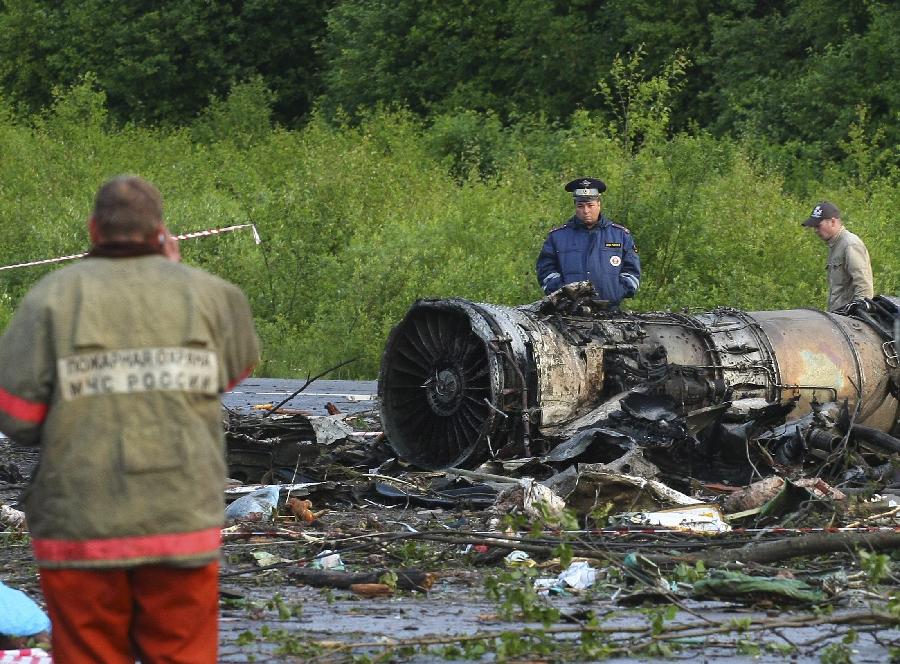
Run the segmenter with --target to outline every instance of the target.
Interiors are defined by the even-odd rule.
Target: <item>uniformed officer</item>
[[[874,297],[873,276],[868,252],[862,240],[844,227],[839,209],[833,204],[827,201],[822,201],[815,206],[809,217],[801,225],[810,228],[828,245],[828,256],[826,265],[828,285],[827,311],[835,311],[856,300]]]
[[[537,278],[545,294],[549,294],[567,284],[582,281],[591,281],[599,299],[607,301],[614,308],[625,298],[634,296],[640,285],[641,270],[639,257],[630,231],[602,215],[601,195],[607,188],[603,181],[591,178],[581,178],[565,184],[565,190],[573,194],[576,214],[563,225],[550,231],[543,245],[536,264]]]

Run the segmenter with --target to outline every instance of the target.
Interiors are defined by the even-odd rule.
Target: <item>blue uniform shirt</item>
[[[618,305],[624,298],[633,296],[639,287],[641,274],[640,261],[630,231],[623,226],[613,223],[603,215],[590,230],[574,215],[566,224],[550,231],[543,245],[536,264],[537,278],[545,294],[549,294],[567,284],[582,281],[591,281],[600,299],[609,301],[613,305]]]

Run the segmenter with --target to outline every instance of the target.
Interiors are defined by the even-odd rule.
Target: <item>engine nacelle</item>
[[[492,456],[530,455],[545,450],[548,442],[577,430],[580,422],[614,407],[629,391],[669,395],[684,414],[717,404],[750,399],[772,403],[796,402],[789,418],[803,417],[815,402],[848,401],[857,423],[889,433],[898,430],[898,372],[896,330],[900,316],[900,299],[882,296],[847,307],[846,315],[808,309],[750,312],[727,308],[692,315],[669,312],[631,313],[607,311],[577,284],[532,304],[513,308],[456,299],[418,300],[391,333],[383,355],[379,379],[382,425],[392,446],[401,457],[423,468],[471,467]]]

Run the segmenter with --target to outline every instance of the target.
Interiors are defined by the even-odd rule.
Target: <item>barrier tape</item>
[[[255,243],[260,244],[261,240],[257,230],[254,224],[250,223],[219,228],[207,229],[173,236],[178,241],[214,235],[235,231],[249,227],[252,231]],[[80,258],[87,256],[87,252],[77,254],[10,265],[0,266],[0,271],[32,266],[44,264],[57,263]]]

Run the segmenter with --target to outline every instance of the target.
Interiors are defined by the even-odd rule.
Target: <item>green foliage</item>
[[[885,138],[886,132],[883,126],[878,128],[869,136],[868,125],[870,121],[870,111],[867,105],[861,103],[857,107],[857,120],[850,125],[846,139],[838,140],[838,145],[845,155],[844,168],[851,176],[857,186],[865,188],[881,172],[889,166],[892,155],[892,149],[881,146]]]
[[[572,545],[567,542],[561,542],[558,546],[554,548],[553,555],[558,556],[560,566],[564,569],[568,568],[572,561],[573,557]]]
[[[270,601],[266,604],[266,608],[277,611],[279,619],[286,620],[294,616],[298,617],[302,614],[302,609],[299,605],[292,607],[287,604],[282,596],[277,592]]]
[[[439,159],[446,159],[447,170],[462,184],[471,176],[486,178],[496,174],[500,168],[506,142],[501,121],[492,113],[482,114],[475,111],[463,111],[458,113],[438,115],[434,118],[431,129],[428,133],[429,147]]]
[[[448,2],[399,0],[391,2],[364,0],[343,0],[330,11],[327,18],[329,38],[321,44],[324,61],[324,106],[331,111],[340,107],[350,113],[388,103],[402,103],[417,112],[444,112],[458,109],[493,110],[505,119],[543,112],[554,118],[568,116],[588,95],[592,82],[597,79],[604,65],[593,57],[597,40],[595,12],[591,2],[558,3],[551,0],[523,0],[514,4],[500,0]]]
[[[821,664],[853,664],[853,650],[851,646],[857,639],[857,634],[854,630],[850,630],[844,637],[840,643],[832,643],[823,648],[819,657]]]
[[[267,139],[272,127],[272,105],[275,97],[266,86],[262,78],[257,76],[248,81],[233,86],[225,99],[211,97],[209,104],[192,124],[191,131],[193,139],[199,143],[208,145],[220,141],[229,141],[242,148],[247,148],[255,143]]]
[[[386,571],[379,579],[379,583],[381,583],[388,586],[390,589],[395,591],[397,589],[398,577],[396,573],[392,571]]]
[[[759,644],[755,641],[747,639],[739,639],[736,645],[736,654],[753,657],[757,657],[762,653],[762,649]]]
[[[659,635],[664,632],[666,623],[674,620],[677,615],[678,607],[674,605],[670,604],[660,607],[654,607],[641,610],[648,618],[650,628],[653,635]]]
[[[601,528],[605,527],[608,523],[609,516],[615,508],[614,502],[608,501],[600,505],[593,507],[588,516],[589,522],[592,522],[596,527]]]
[[[673,571],[673,575],[676,580],[688,583],[693,583],[707,577],[708,571],[703,561],[699,560],[693,567],[683,562],[677,564]]]
[[[241,3],[176,0],[158,5],[143,3],[111,3],[100,0],[21,0],[4,4],[0,10],[0,85],[15,105],[32,113],[52,102],[47,92],[61,86],[70,87],[91,71],[108,94],[110,113],[121,121],[181,123],[189,120],[206,105],[208,98],[225,94],[233,82],[263,76],[268,88],[277,91],[279,117],[293,121],[307,114],[319,89],[318,57],[312,45],[324,36],[325,12],[334,3],[330,0],[250,0]]]
[[[860,566],[866,574],[867,582],[872,586],[876,586],[883,581],[891,576],[891,559],[889,555],[875,553],[862,549],[858,552],[860,560]]]
[[[555,510],[549,502],[545,501],[538,501],[533,504],[539,515],[539,521],[532,525],[533,535],[538,536],[543,529],[548,528],[565,531],[576,530],[580,527],[577,515],[572,509]]]
[[[534,589],[534,582],[537,572],[530,568],[518,568],[489,576],[484,580],[487,599],[497,603],[498,614],[503,620],[514,621],[539,622],[548,627],[559,619],[559,610],[547,603]]]
[[[616,54],[609,76],[610,81],[602,80],[598,83],[596,92],[606,98],[614,110],[616,121],[615,134],[621,137],[624,151],[628,154],[635,152],[641,145],[654,145],[663,141],[668,135],[671,119],[671,105],[674,95],[683,87],[685,74],[689,61],[683,53],[676,51],[674,56],[664,64],[658,74],[648,77],[644,70],[643,63],[646,53],[644,44],[640,44],[626,59]]]
[[[408,540],[401,543],[392,545],[389,548],[390,552],[399,559],[402,564],[409,567],[423,566],[427,566],[435,563],[438,555],[434,549],[429,543],[412,540]],[[384,579],[379,582],[395,587],[397,581],[395,574],[392,580],[390,575],[394,573],[386,573]]]
[[[187,129],[118,126],[109,120],[108,97],[95,78],[87,77],[73,87],[57,90],[53,104],[27,123],[0,111],[0,266],[75,254],[87,250],[85,224],[97,186],[106,178],[122,172],[141,174],[156,183],[164,194],[166,221],[175,233],[247,223],[255,224],[263,241],[257,246],[247,231],[182,242],[184,260],[236,282],[249,296],[265,349],[259,375],[304,377],[357,357],[332,377],[375,378],[386,336],[418,297],[458,297],[515,306],[541,297],[533,266],[545,234],[573,214],[562,184],[577,175],[596,174],[608,182],[604,212],[633,232],[645,268],[640,292],[627,305],[638,310],[732,307],[761,310],[824,305],[824,245],[799,225],[817,199],[827,198],[839,204],[849,227],[868,243],[878,293],[900,294],[900,243],[894,211],[900,207],[896,173],[881,174],[881,143],[869,143],[867,130],[844,137],[853,172],[831,163],[803,185],[808,194],[800,199],[785,193],[782,173],[743,142],[719,139],[702,132],[657,139],[630,152],[603,116],[582,110],[565,126],[534,119],[506,128],[491,113],[448,113],[427,124],[407,111],[362,113],[357,123],[334,126],[317,115],[299,131],[271,126],[269,92],[260,79],[249,80],[218,100]],[[43,265],[0,272],[0,323],[7,321],[23,292],[57,265]],[[860,112],[858,126],[866,127],[869,116]]]
[[[218,128],[236,127],[242,136],[264,119],[297,129],[315,110],[339,124],[347,117],[360,122],[379,109],[408,109],[435,124],[434,147],[453,158],[452,176],[465,179],[473,170],[491,179],[502,173],[512,128],[536,121],[576,125],[576,117],[587,112],[604,129],[612,118],[621,126],[616,137],[632,151],[637,143],[682,132],[706,131],[753,145],[758,157],[779,168],[792,190],[802,193],[809,177],[819,178],[822,163],[847,161],[862,187],[900,167],[898,109],[900,103],[900,49],[900,4],[886,0],[781,0],[763,3],[740,0],[606,0],[547,0],[438,2],[434,0],[248,0],[241,2],[108,3],[101,0],[18,0],[0,4],[0,113],[17,112],[23,119],[54,104],[54,91],[69,89],[90,77],[106,94],[109,117],[118,124],[181,126],[195,122],[194,131],[208,144]],[[271,115],[236,115],[250,83],[266,91],[264,105]]]
[[[900,139],[895,115],[900,89],[896,77],[884,75],[900,67],[897,24],[900,14],[897,3],[831,0],[801,0],[782,10],[781,3],[758,13],[749,8],[711,17],[712,39],[708,62],[714,64],[713,81],[720,94],[718,121],[708,126],[715,131],[737,131],[766,137],[772,144],[798,140],[813,148],[820,158],[837,155],[835,147],[857,117],[857,107],[861,104],[872,109],[871,135],[883,128],[887,133],[887,145],[896,145]]]

